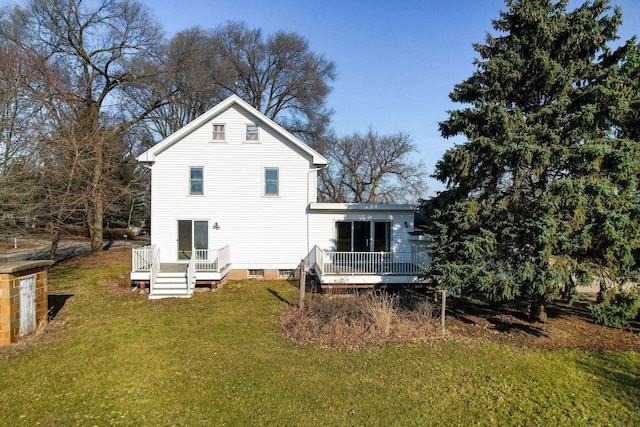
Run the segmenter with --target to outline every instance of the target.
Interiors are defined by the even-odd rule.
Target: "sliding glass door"
[[[192,255],[193,249],[208,249],[208,221],[178,220],[178,260],[186,260],[191,259]]]
[[[339,221],[335,223],[336,233],[336,251],[341,252],[386,252],[390,251],[391,232],[390,222],[386,221]]]

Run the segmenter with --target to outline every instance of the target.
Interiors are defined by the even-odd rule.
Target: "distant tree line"
[[[151,19],[149,11],[135,0],[28,0],[22,6],[4,7],[0,12],[0,205],[0,223],[45,228],[52,234],[52,255],[66,225],[82,225],[95,251],[102,245],[105,224],[128,226],[139,222],[148,210],[148,173],[136,163],[135,156],[234,93],[329,158],[343,162],[345,150],[353,150],[353,157],[357,162],[363,147],[377,148],[377,159],[386,177],[375,177],[376,164],[363,169],[341,163],[321,173],[322,200],[343,202],[392,200],[412,196],[400,184],[405,178],[412,188],[419,189],[424,170],[408,156],[415,148],[407,135],[382,136],[372,133],[341,138],[333,136],[330,125],[332,111],[325,103],[336,74],[334,62],[311,51],[305,38],[295,33],[280,31],[268,36],[239,22],[227,22],[214,29],[189,28],[166,40],[160,26]]]

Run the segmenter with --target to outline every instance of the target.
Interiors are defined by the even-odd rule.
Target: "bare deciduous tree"
[[[144,118],[164,100],[151,96],[144,102],[131,102],[137,109],[125,108],[132,95],[140,94],[141,86],[155,84],[159,71],[157,63],[159,49],[162,38],[160,28],[151,21],[145,7],[133,0],[103,0],[96,2],[86,2],[82,0],[30,0],[24,8],[18,7],[3,15],[0,21],[0,36],[27,55],[43,74],[44,90],[50,99],[64,102],[68,108],[75,141],[84,144],[81,151],[91,166],[80,169],[85,205],[86,219],[93,251],[101,247],[103,235],[103,216],[110,202],[112,156],[120,156],[113,150],[114,140]],[[50,69],[61,71],[68,79],[46,79]],[[147,93],[159,93],[149,89]],[[54,137],[53,141],[62,141]],[[49,113],[56,113],[52,108]]]
[[[389,135],[379,135],[370,130],[365,134],[357,133],[341,138],[331,137],[315,147],[329,159],[329,166],[321,171],[319,193],[321,200],[329,202],[384,203],[417,201],[426,189],[424,182],[426,175],[425,167],[421,161],[412,159],[411,155],[417,151],[408,134],[400,133]]]
[[[167,62],[171,71],[164,83],[165,92],[172,97],[172,103],[153,113],[153,132],[164,138],[232,94],[236,94],[267,116],[305,141],[312,140],[325,132],[332,112],[324,104],[331,89],[330,84],[335,77],[335,64],[310,50],[307,40],[295,33],[278,32],[265,38],[260,29],[249,29],[243,22],[229,22],[213,30],[194,28],[182,31],[173,37],[166,48]]]

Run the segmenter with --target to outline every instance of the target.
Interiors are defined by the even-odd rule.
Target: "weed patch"
[[[361,350],[369,346],[376,346],[384,344],[417,343],[426,343],[444,339],[438,328],[438,321],[434,317],[434,306],[425,299],[418,302],[405,298],[400,294],[392,294],[376,292],[354,296],[349,298],[323,299],[315,299],[306,304],[304,309],[290,308],[284,311],[280,319],[281,331],[286,338],[300,345],[318,344],[324,347],[346,350]]]

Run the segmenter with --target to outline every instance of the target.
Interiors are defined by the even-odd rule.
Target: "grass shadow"
[[[48,319],[49,321],[53,320],[64,306],[67,300],[74,296],[72,295],[61,295],[49,294],[48,297],[48,314],[49,312]]]
[[[266,290],[279,300],[289,306],[295,306],[295,304],[289,301],[283,297],[276,291],[272,289],[269,288]]]

